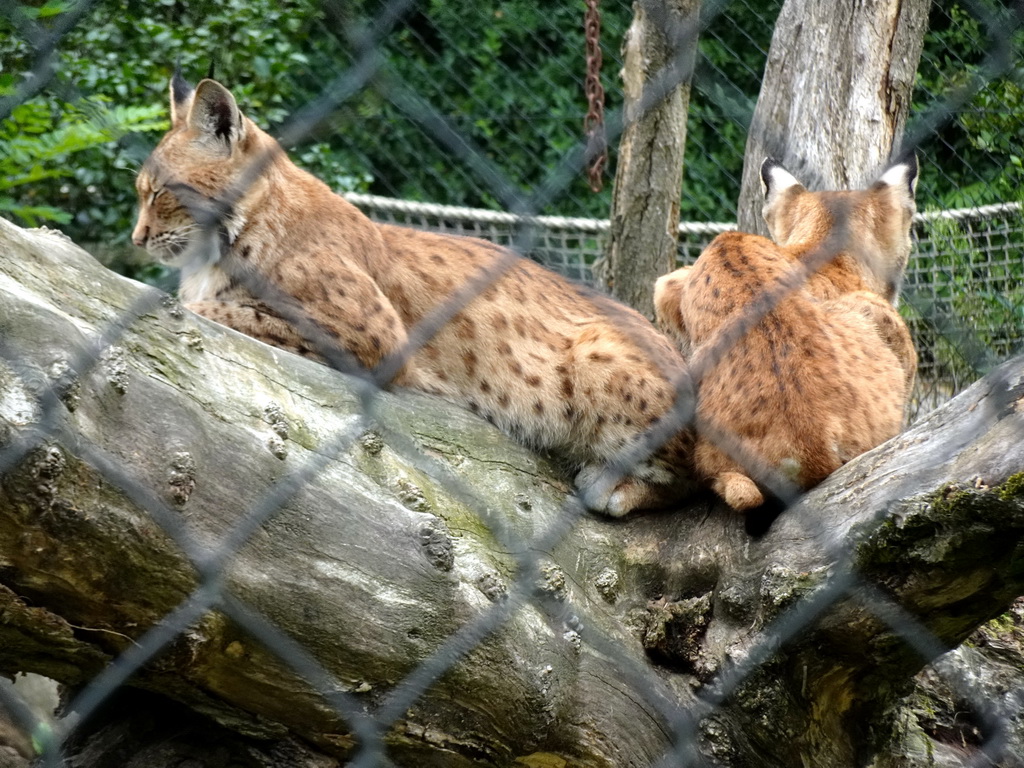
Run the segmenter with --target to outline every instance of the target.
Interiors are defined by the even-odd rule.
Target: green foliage
[[[483,157],[518,193],[536,190],[580,143],[585,112],[582,4],[513,0],[495,5],[456,0],[422,0],[382,38],[380,70],[368,86],[340,103],[302,144],[289,148],[294,158],[337,189],[472,206],[506,207],[508,201],[472,164],[417,119],[415,104],[429,104],[465,144],[479,149]],[[382,0],[319,3],[314,0],[99,0],[57,46],[54,78],[16,121],[46,120],[48,132],[77,119],[68,104],[90,104],[99,96],[121,109],[165,109],[167,79],[177,58],[191,79],[198,79],[216,55],[218,77],[231,87],[245,112],[273,131],[322,92],[360,56],[356,38],[363,23],[381,13]],[[745,141],[780,0],[755,3],[736,0],[722,5],[705,3],[719,12],[702,29],[690,110],[681,213],[683,220],[732,220],[739,187]],[[980,204],[1020,198],[1022,168],[1018,137],[1024,133],[1024,79],[1016,69],[986,85],[958,116],[923,145],[919,198],[927,208]],[[76,212],[64,228],[79,241],[127,242],[135,211],[131,174],[147,154],[155,137],[135,132],[74,153],[72,162],[54,164],[71,175],[39,176],[4,193],[25,211],[48,206]],[[934,5],[911,113],[921,115],[981,72],[992,45],[985,27],[953,0],[940,0]],[[0,79],[12,88],[38,65],[27,29],[36,24],[45,32],[70,5],[66,0],[13,3],[24,18],[16,22],[0,17]],[[621,105],[617,83],[619,47],[633,12],[628,3],[603,3],[602,12],[603,77],[610,111]],[[594,195],[581,174],[541,212],[603,218],[610,205],[611,183]],[[978,0],[977,7],[999,11],[997,0]],[[7,137],[22,133],[10,123],[1,128]],[[30,164],[16,168],[18,174],[40,173]]]
[[[550,181],[553,171],[580,144],[585,111],[582,6],[571,3],[539,5],[531,0],[514,0],[498,5],[432,0],[420,4],[383,39],[383,66],[373,85],[341,104],[292,156],[335,188],[471,206],[506,207],[508,199],[409,113],[408,102],[427,103],[519,193],[527,193]],[[196,80],[216,54],[218,74],[234,91],[243,109],[261,124],[272,129],[314,98],[357,57],[347,37],[382,10],[379,0],[320,4],[312,0],[199,2],[99,0],[59,46],[56,77],[39,99],[56,116],[77,95],[102,95],[126,106],[162,107],[171,64],[180,57],[186,73]],[[772,0],[759,10],[734,2],[703,31],[700,43],[702,57],[692,99],[682,212],[686,219],[731,219],[742,162],[742,149],[779,0]],[[126,242],[133,218],[134,196],[128,173],[146,156],[152,140],[130,135],[98,150],[76,155],[72,179],[35,186],[33,195],[77,212],[65,228],[79,241]],[[609,112],[619,107],[618,49],[633,12],[628,3],[602,5],[603,76]],[[591,193],[581,173],[543,212],[577,216],[606,216],[610,205],[611,179],[600,194]],[[36,62],[29,42],[0,18],[0,58],[10,78],[30,72]],[[18,6],[44,24],[62,9],[50,2],[42,9]],[[608,168],[614,169],[615,142]]]
[[[156,142],[149,123],[158,115],[166,119],[168,78],[179,56],[186,74],[195,80],[205,73],[212,57],[218,59],[218,75],[236,92],[244,109],[264,125],[278,123],[310,98],[310,92],[300,87],[290,74],[308,69],[310,40],[326,46],[323,12],[314,0],[234,0],[180,3],[175,0],[99,0],[57,46],[54,78],[32,103],[41,118],[44,114],[53,128],[77,120],[72,104],[91,104],[97,96],[106,100],[112,114],[127,117],[149,115],[138,125],[127,124],[107,142],[75,153],[62,178],[43,178],[12,191],[15,204],[28,207],[43,201],[75,215],[61,227],[78,242],[114,244],[128,243],[135,211],[134,173]],[[14,88],[39,65],[24,23],[0,14],[0,77]],[[313,170],[335,185],[366,185],[361,170],[312,143],[300,149]],[[27,3],[13,4],[24,17],[36,17],[44,31],[58,18],[63,7],[50,1],[40,10]],[[8,135],[19,130],[6,121],[1,129]]]
[[[567,3],[540,5],[528,0],[512,0],[498,5],[434,0],[422,3],[383,42],[384,65],[375,90],[362,93],[331,116],[328,142],[334,150],[347,156],[372,176],[370,191],[385,195],[474,206],[508,207],[499,190],[485,182],[468,161],[437,140],[435,131],[422,125],[408,105],[429,104],[466,145],[475,148],[510,183],[513,193],[528,193],[544,183],[566,155],[580,143],[586,106],[582,83],[584,73],[582,7]],[[593,196],[581,175],[548,211],[578,215],[606,215],[611,193]],[[604,13],[604,37],[611,42],[610,59],[629,17],[629,7],[610,6]],[[376,14],[376,3],[363,2],[346,5],[352,18],[337,20],[339,27],[354,27],[353,18]],[[315,71],[330,67],[328,61],[314,58]]]
[[[1018,30],[1004,40],[999,37],[1005,29],[1015,29],[1007,17],[1011,10],[996,0],[980,0],[970,5],[941,0],[934,5],[913,95],[912,115],[946,116],[945,102],[966,88],[975,94],[926,140],[920,151],[924,160],[919,188],[919,206],[935,210],[1024,200],[1021,190],[1024,185],[1020,139],[1024,132],[1024,70],[1020,59],[1024,46],[1024,32]],[[1001,73],[999,66],[1002,53],[1008,52],[1011,66]],[[916,127],[912,118],[910,128]]]
[[[999,219],[957,218],[934,218],[918,226],[918,237],[928,250],[919,248],[904,287],[905,304],[900,309],[912,327],[919,351],[921,370],[928,372],[930,378],[953,382],[970,382],[999,362],[1018,352],[1024,335],[1024,260],[1021,255],[1024,214],[1007,210]]]
[[[1020,31],[1001,36],[1015,28],[1005,17],[1009,9],[995,0],[979,0],[970,4],[939,0],[933,6],[915,88],[908,131],[913,134],[922,120],[941,119],[917,150],[922,161],[917,206],[926,210],[945,210],[1024,200],[1020,137],[1024,132],[1024,69],[1020,68],[1024,37]],[[974,219],[933,219],[921,228],[922,241],[930,244],[928,252],[919,250],[906,285],[904,312],[914,331],[922,367],[929,377],[959,385],[972,381],[999,361],[1019,351],[1024,327],[1024,216],[1008,214],[1005,222],[983,224]],[[946,107],[947,101],[967,92],[971,96],[952,114]]]
[[[6,212],[26,226],[38,226],[41,222],[69,223],[73,218],[68,212],[41,201],[36,203],[40,182],[70,177],[74,174],[67,164],[71,155],[102,146],[132,132],[167,130],[167,121],[161,118],[161,110],[154,106],[130,107],[110,107],[104,97],[95,96],[73,104],[65,104],[58,124],[48,105],[39,100],[33,100],[15,107],[10,118],[0,125],[0,212]],[[0,83],[0,95],[6,91]]]
[[[735,2],[727,4],[720,14],[708,20],[699,37],[699,54],[692,87],[687,132],[687,144],[680,215],[682,221],[734,221],[736,205],[739,195],[747,134],[753,114],[775,22],[782,6],[782,0],[764,0],[758,3]],[[705,12],[716,4],[704,3]]]

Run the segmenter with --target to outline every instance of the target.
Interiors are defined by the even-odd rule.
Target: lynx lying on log
[[[765,193],[764,216],[774,241],[755,235],[733,232],[718,235],[693,265],[659,278],[654,290],[658,323],[677,339],[696,370],[703,370],[698,386],[696,472],[734,509],[747,510],[764,504],[773,477],[782,477],[804,490],[816,484],[847,461],[899,433],[916,369],[916,357],[908,329],[894,307],[911,246],[910,233],[917,176],[917,159],[893,166],[867,191],[809,192],[786,170],[766,160],[760,172]],[[735,331],[745,314],[752,325],[742,334]]]
[[[641,315],[489,242],[377,224],[289,160],[276,141],[240,112],[233,96],[222,84],[207,78],[193,88],[176,73],[170,84],[172,125],[138,174],[139,214],[132,240],[162,262],[183,268],[179,296],[189,309],[265,342],[304,355],[328,359],[353,358],[363,372],[393,365],[394,383],[438,395],[477,412],[529,446],[552,450],[578,468],[577,483],[591,508],[616,516],[644,507],[661,506],[691,490],[692,436],[682,431],[632,469],[628,477],[609,489],[595,483],[603,466],[671,408],[676,396],[675,382],[686,366],[679,352]],[[475,281],[480,290],[421,346],[410,345],[410,331]]]

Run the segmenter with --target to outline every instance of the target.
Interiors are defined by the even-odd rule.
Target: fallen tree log
[[[176,746],[202,766],[227,764],[196,745],[220,743],[250,750],[252,765],[565,766],[649,766],[670,755],[673,765],[916,765],[912,755],[1005,750],[1022,739],[984,691],[957,690],[947,674],[936,687],[977,706],[976,736],[945,732],[918,713],[924,663],[955,647],[1024,594],[1024,358],[1011,361],[902,435],[846,466],[788,510],[758,539],[745,533],[743,520],[702,497],[680,510],[609,521],[580,512],[556,466],[513,443],[474,415],[417,393],[376,393],[329,369],[269,347],[184,311],[172,299],[112,274],[57,233],[21,230],[0,221],[0,672],[39,672],[70,687],[72,709],[89,715],[95,701],[109,700],[105,713],[78,724],[61,750],[80,766],[102,765],[112,748],[137,756],[132,766],[158,766]]]

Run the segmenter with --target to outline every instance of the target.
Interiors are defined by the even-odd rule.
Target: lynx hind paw
[[[737,472],[724,472],[714,478],[711,489],[732,508],[737,511],[744,511],[758,507],[765,503],[765,497],[750,478]]]

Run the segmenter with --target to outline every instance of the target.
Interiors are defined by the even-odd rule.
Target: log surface
[[[86,693],[114,658],[148,649],[147,633],[168,630],[168,643],[129,682],[254,745],[287,744],[294,765],[375,764],[383,749],[396,766],[650,766],[674,748],[680,759],[715,765],[850,765],[928,737],[906,703],[925,660],[956,646],[1024,593],[1024,414],[1024,359],[1013,360],[902,435],[852,462],[784,513],[764,537],[750,538],[741,519],[702,497],[679,510],[608,522],[567,506],[568,483],[552,463],[516,445],[474,415],[415,392],[367,394],[348,378],[184,312],[172,299],[110,273],[57,233],[22,230],[0,220],[0,671],[37,671]],[[270,648],[290,641],[326,674],[297,673]],[[900,639],[906,621],[929,630],[924,651]],[[250,620],[276,626],[275,634],[255,637],[241,625]],[[78,754],[99,754],[85,730],[76,736]]]

